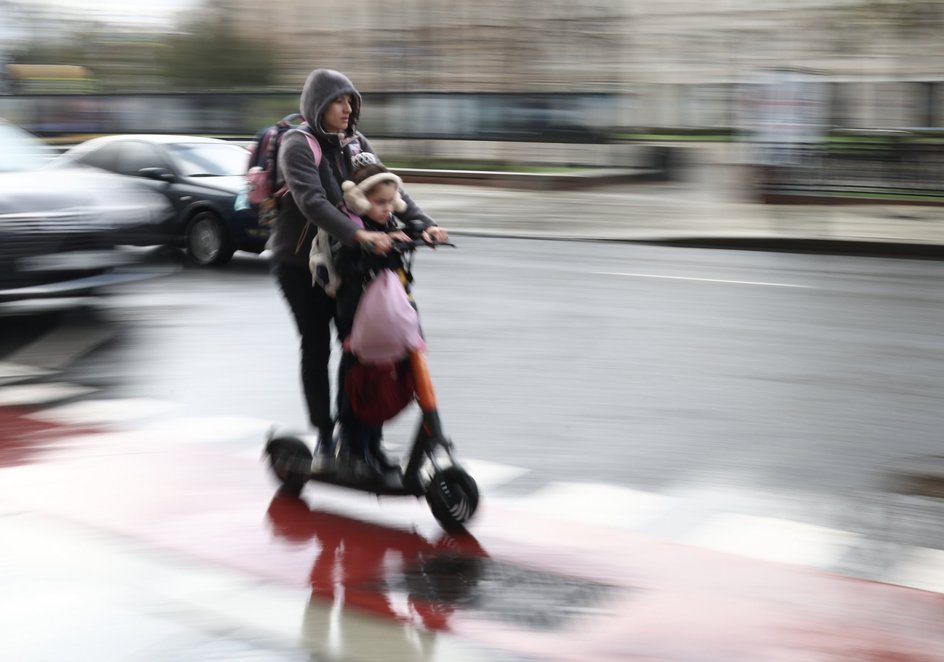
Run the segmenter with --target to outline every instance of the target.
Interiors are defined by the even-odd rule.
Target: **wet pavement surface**
[[[471,535],[447,535],[437,530],[423,505],[409,499],[378,502],[370,497],[311,485],[300,500],[277,493],[258,461],[221,453],[218,448],[143,442],[139,434],[131,450],[122,436],[73,431],[41,449],[44,458],[4,469],[1,493],[5,567],[18,569],[4,580],[5,649],[16,659],[202,659],[233,655],[238,659],[294,659],[307,650],[317,659],[744,660],[939,660],[944,649],[944,594],[838,577],[823,572],[667,543],[606,528],[521,512],[501,499],[486,503]],[[56,632],[55,644],[34,634],[37,628]],[[26,425],[19,432],[31,438],[37,431]]]
[[[241,260],[226,271],[188,271],[121,291],[95,308],[18,319],[16,332],[5,333],[0,370],[0,601],[5,656],[18,660],[553,660],[944,661],[944,545],[939,501],[881,488],[891,460],[935,455],[940,427],[940,267],[935,263],[754,254],[552,242],[505,242],[466,237],[454,253],[421,256],[417,290],[447,430],[454,430],[462,460],[479,482],[484,500],[467,536],[440,531],[423,500],[377,497],[311,483],[298,500],[280,493],[260,457],[265,432],[274,423],[297,428],[303,420],[295,375],[296,339],[262,260]],[[413,417],[390,426],[391,445],[414,428]]]

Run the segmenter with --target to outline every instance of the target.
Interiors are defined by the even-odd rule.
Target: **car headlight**
[[[241,211],[250,209],[250,206],[248,197],[248,193],[245,187],[243,187],[236,196],[234,203],[234,211]]]

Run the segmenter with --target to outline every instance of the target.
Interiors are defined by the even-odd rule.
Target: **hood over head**
[[[304,85],[300,99],[300,112],[313,130],[320,134],[326,134],[321,124],[321,117],[328,105],[339,96],[349,94],[352,98],[350,120],[346,134],[351,135],[355,131],[361,107],[361,97],[351,81],[343,74],[337,71],[328,69],[316,69],[310,73]]]

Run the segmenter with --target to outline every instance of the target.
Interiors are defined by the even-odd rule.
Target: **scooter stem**
[[[410,363],[415,387],[415,391],[418,403],[421,409],[425,412],[433,411],[437,409],[437,402],[425,354],[423,351],[415,350],[410,353]]]

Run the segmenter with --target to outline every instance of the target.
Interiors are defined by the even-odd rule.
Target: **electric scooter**
[[[420,410],[420,422],[411,447],[407,465],[395,467],[395,472],[369,480],[359,480],[343,469],[338,461],[332,471],[313,471],[313,452],[298,435],[269,433],[264,452],[272,472],[281,485],[283,493],[299,495],[309,480],[386,496],[409,496],[425,498],[435,518],[447,532],[462,531],[478,509],[479,493],[475,480],[457,461],[454,443],[445,436],[440,418],[435,394],[425,352],[416,349],[408,355],[414,387],[414,396]],[[421,241],[396,243],[394,249],[403,255],[403,267],[407,280],[411,280],[412,254],[416,247],[426,245]]]

